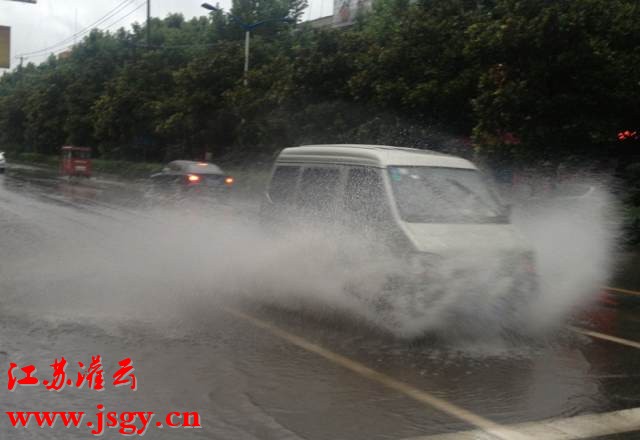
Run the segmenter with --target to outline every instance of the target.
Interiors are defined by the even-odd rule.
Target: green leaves
[[[634,156],[633,147],[620,148],[615,136],[619,130],[640,128],[640,30],[640,4],[634,0],[377,0],[372,12],[362,14],[351,28],[323,29],[268,22],[252,32],[248,87],[243,84],[244,41],[242,28],[227,15],[220,12],[189,20],[178,14],[152,20],[151,45],[146,47],[146,30],[140,25],[110,33],[95,31],[78,44],[67,59],[52,58],[39,66],[28,65],[0,78],[0,146],[19,146],[34,152],[53,153],[64,143],[85,144],[99,148],[109,158],[162,161],[179,157],[200,157],[205,150],[224,155],[272,151],[291,144],[310,142],[370,142],[403,143],[434,148],[469,148],[467,139],[472,134],[477,152],[499,159],[551,158],[577,154]],[[287,16],[300,19],[307,0],[234,0],[231,13],[249,23]],[[452,147],[438,132],[453,133],[458,140]]]
[[[616,149],[615,135],[617,126],[630,123],[629,114],[638,119],[638,107],[631,102],[629,91],[639,91],[630,78],[640,78],[633,44],[637,44],[638,32],[631,33],[629,25],[640,18],[637,7],[631,9],[632,2],[598,0],[553,2],[503,0],[497,2],[495,13],[483,23],[470,27],[467,50],[470,56],[486,65],[481,77],[479,92],[474,100],[475,138],[481,150],[511,157],[535,154],[555,157],[580,153],[605,156]],[[517,146],[504,142],[504,133],[511,133],[521,141]],[[630,37],[630,42],[618,37],[621,32]]]

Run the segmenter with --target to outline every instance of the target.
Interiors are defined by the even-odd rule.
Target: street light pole
[[[245,32],[245,53],[244,74],[244,85],[247,86],[248,84],[249,58],[250,48],[250,30],[246,29]]]
[[[249,24],[245,23],[235,16],[229,14],[229,17],[239,25],[245,32],[245,47],[244,78],[243,82],[246,87],[248,84],[248,77],[250,54],[250,45],[251,31],[257,27],[272,22],[282,22],[291,23],[296,21],[290,18],[283,18],[269,19]],[[221,12],[220,8],[211,5],[207,3],[204,3],[200,6],[212,12]]]
[[[146,34],[147,46],[149,49],[150,45],[150,35],[151,27],[150,29],[151,23],[151,0],[147,0],[147,15],[146,30]]]

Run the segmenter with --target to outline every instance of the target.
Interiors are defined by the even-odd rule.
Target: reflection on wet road
[[[446,435],[440,438],[585,438],[585,426],[595,435],[631,439],[640,436],[639,412],[620,412],[640,407],[640,349],[574,332],[568,325],[634,341],[640,341],[640,313],[635,308],[598,305],[541,339],[507,338],[450,341],[432,335],[415,342],[399,340],[347,315],[294,304],[286,308],[263,303],[260,279],[245,280],[260,270],[233,272],[258,250],[234,251],[235,243],[245,243],[236,228],[225,229],[200,212],[185,210],[169,215],[143,208],[143,188],[111,182],[66,182],[36,170],[12,170],[0,180],[0,371],[7,371],[10,362],[36,365],[42,378],[51,376],[50,364],[62,356],[69,360],[68,374],[75,374],[77,362],[90,363],[92,355],[101,355],[108,380],[121,359],[131,357],[139,383],[137,391],[107,386],[103,392],[69,387],[56,393],[39,386],[6,391],[6,381],[0,380],[0,401],[5,411],[84,411],[93,415],[99,403],[111,411],[200,411],[203,429],[148,428],[149,438],[310,439],[400,439]],[[46,428],[13,429],[4,415],[0,415],[1,438],[90,438],[89,429]],[[121,436],[113,428],[105,433],[110,439]],[[547,419],[563,419],[550,424]]]

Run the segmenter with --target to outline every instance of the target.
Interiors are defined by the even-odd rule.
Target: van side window
[[[274,171],[269,190],[269,196],[275,204],[284,204],[291,203],[294,197],[297,178],[301,167],[285,166],[278,166]]]
[[[348,214],[355,220],[359,222],[380,222],[386,219],[388,215],[387,197],[386,198],[379,170],[374,168],[362,167],[358,167],[349,169],[345,191],[345,208]]]
[[[326,210],[330,208],[335,197],[335,193],[340,179],[340,171],[336,168],[313,167],[304,170],[302,176],[298,205],[305,210],[310,210],[317,213],[327,214]]]

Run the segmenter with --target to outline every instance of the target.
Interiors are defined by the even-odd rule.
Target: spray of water
[[[535,330],[543,330],[563,323],[571,313],[586,308],[597,300],[601,286],[605,285],[615,266],[621,229],[619,209],[615,200],[606,189],[606,183],[598,180],[587,180],[575,185],[585,189],[580,196],[530,200],[514,211],[514,224],[524,232],[535,250],[540,280],[540,298],[531,306],[528,324]]]
[[[592,301],[598,286],[606,280],[611,268],[617,229],[615,207],[607,193],[594,187],[587,197],[522,204],[514,210],[513,222],[529,240],[535,252],[540,290],[534,300],[517,303],[519,310],[513,310],[514,285],[504,278],[504,259],[491,252],[450,257],[431,266],[430,283],[405,281],[412,265],[389,251],[371,235],[354,233],[348,229],[310,224],[278,232],[265,228],[243,209],[215,209],[206,212],[190,207],[151,209],[117,217],[83,214],[80,227],[66,220],[68,215],[62,207],[41,226],[45,239],[38,242],[37,251],[1,271],[3,288],[12,305],[41,316],[51,313],[58,315],[157,320],[173,318],[195,304],[215,307],[241,299],[315,313],[339,312],[366,321],[402,337],[414,337],[429,332],[456,333],[500,330],[507,325],[542,331],[560,324],[572,311]],[[28,274],[17,267],[38,268]]]

